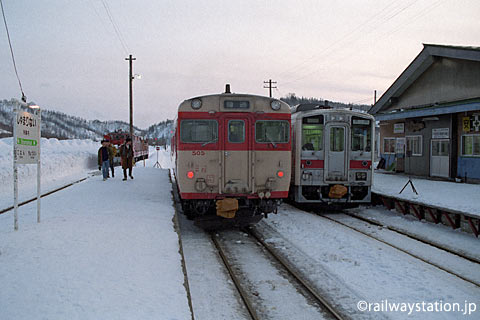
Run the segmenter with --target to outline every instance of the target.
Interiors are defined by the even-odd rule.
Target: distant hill
[[[70,139],[89,139],[98,141],[102,138],[104,134],[115,131],[129,131],[129,124],[123,121],[110,121],[88,120],[78,117],[73,116],[60,112],[42,109],[42,136],[47,138]],[[134,127],[135,134],[145,137],[153,144],[168,144],[173,132],[173,120],[164,120],[145,129]],[[0,100],[0,137],[5,137],[12,136],[13,108],[27,110],[16,99],[10,100]],[[279,99],[293,106],[302,103],[315,103],[324,104],[325,100],[318,98],[297,97],[293,92]],[[372,106],[367,105],[349,104],[338,102],[328,101],[328,105],[334,108],[349,108],[366,111]],[[35,105],[32,101],[29,105]]]
[[[70,139],[82,139],[101,140],[104,134],[115,131],[129,131],[129,124],[123,121],[110,121],[88,120],[79,117],[71,116],[61,112],[53,111],[42,109],[42,136],[47,138]],[[28,108],[22,106],[16,99],[11,100],[0,100],[0,137],[12,136],[13,108],[25,110]],[[134,127],[135,134],[146,137],[151,140],[155,140],[159,143],[163,144],[167,141],[169,141],[172,124],[172,120],[167,120],[151,126],[145,130]],[[34,105],[34,103],[29,103],[29,105]]]
[[[367,112],[371,107],[370,105],[365,105],[348,103],[348,104],[340,102],[328,101],[321,98],[317,98],[297,97],[294,93],[290,93],[285,97],[279,99],[287,103],[292,107],[299,104],[310,103],[317,103],[321,105],[325,105],[325,100],[331,108],[345,108],[358,110]]]

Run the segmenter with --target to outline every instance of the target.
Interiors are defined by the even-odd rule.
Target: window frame
[[[479,137],[477,138],[480,139],[480,134],[462,134],[460,143],[461,145],[461,156],[464,157],[476,157],[476,158],[480,157],[480,153],[478,154],[474,154],[474,149],[473,144],[474,146],[474,141],[475,137]],[[464,138],[466,137],[472,137],[472,154],[465,154],[464,151]]]
[[[245,120],[239,119],[229,119],[227,123],[227,139],[228,143],[240,144],[245,143],[246,139],[246,125]],[[234,121],[238,121],[243,123],[243,137],[242,141],[238,142],[231,141],[230,138],[230,123]]]
[[[396,137],[383,137],[383,154],[395,154]],[[393,147],[393,151],[391,152],[386,152],[385,148],[385,144],[386,140],[393,140],[394,142]]]
[[[406,139],[406,152],[408,155],[409,147],[409,140],[412,140],[416,138],[419,138],[419,153],[414,153],[412,149],[411,157],[412,156],[423,156],[423,136],[421,135],[409,135],[405,137]]]
[[[289,143],[291,138],[290,129],[290,122],[287,120],[256,120],[254,124],[255,128],[255,133],[254,131],[255,139],[255,143],[262,144],[266,144],[273,143],[277,144],[278,143],[284,144],[285,143]],[[280,142],[276,141],[270,141],[262,142],[257,140],[257,123],[259,123],[260,122],[282,122],[287,124],[287,128],[286,126],[287,132],[287,140],[285,141]]]
[[[182,134],[183,130],[182,126],[185,120],[186,121],[201,121],[214,122],[216,125],[216,139],[211,141],[216,141],[218,142],[219,138],[219,124],[217,120],[213,119],[183,119],[181,120],[180,121],[180,126],[179,139],[181,143],[190,144],[203,144],[210,141],[192,142],[191,141],[189,142],[183,140],[183,136]]]

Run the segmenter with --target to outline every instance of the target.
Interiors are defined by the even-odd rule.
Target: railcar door
[[[247,193],[251,191],[250,180],[251,171],[250,160],[252,143],[251,138],[251,122],[248,116],[240,114],[226,117],[223,122],[223,139],[224,143],[223,154],[223,189],[224,193],[231,194]]]
[[[348,181],[347,168],[347,137],[349,136],[348,127],[344,125],[336,124],[327,124],[325,127],[325,164],[324,177],[326,181]]]

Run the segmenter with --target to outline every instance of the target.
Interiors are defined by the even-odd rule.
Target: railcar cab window
[[[245,140],[245,124],[243,120],[230,120],[228,123],[228,141],[231,143],[243,143]]]
[[[332,127],[330,130],[330,151],[337,152],[343,152],[344,150],[345,138],[345,128],[343,127]]]
[[[224,102],[224,108],[227,109],[243,109],[243,110],[251,108],[250,107],[250,102],[248,101],[237,101],[227,100],[225,101]]]
[[[260,120],[255,122],[255,138],[257,143],[287,143],[289,140],[289,122],[282,120]]]
[[[302,119],[302,151],[319,151],[323,150],[323,138],[324,120],[323,115],[318,115],[320,116],[308,117]]]
[[[218,124],[216,120],[182,120],[180,127],[180,138],[183,143],[207,143],[214,142],[218,140]]]
[[[352,151],[362,151],[371,152],[371,120],[353,116],[352,119],[351,132],[351,136],[352,142],[351,147]]]

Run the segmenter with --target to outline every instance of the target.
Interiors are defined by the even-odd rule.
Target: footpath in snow
[[[471,214],[480,216],[480,185],[476,184],[457,183],[453,182],[432,180],[416,178],[411,178],[414,186],[418,193],[418,195],[413,192],[411,186],[408,184],[400,195],[399,193],[408,181],[409,177],[404,175],[399,175],[388,173],[383,173],[376,171],[374,177],[374,181],[372,190],[377,193],[396,197],[407,200],[413,200],[427,204],[430,204]]]
[[[151,167],[142,168],[139,164],[134,170],[134,180],[122,181],[120,169],[114,178],[103,182],[101,176],[94,177],[42,199],[42,223],[36,224],[36,206],[35,201],[19,208],[19,231],[13,231],[13,211],[0,215],[0,319],[191,319],[179,252],[179,241],[172,219],[174,215],[168,171]]]

